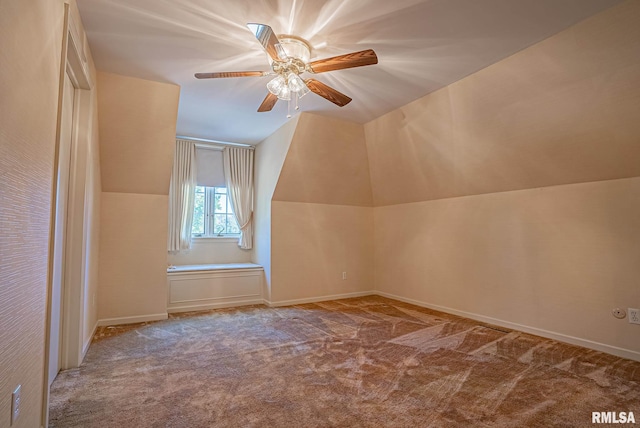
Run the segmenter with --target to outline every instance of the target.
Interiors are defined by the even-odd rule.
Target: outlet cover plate
[[[18,385],[12,394],[12,398],[11,419],[11,426],[15,423],[18,418],[20,413],[21,389],[21,385]]]
[[[628,312],[629,316],[628,321],[629,319],[629,323],[636,324],[640,324],[640,309],[632,308],[628,308]]]

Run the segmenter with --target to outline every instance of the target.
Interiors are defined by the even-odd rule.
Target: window
[[[225,187],[214,187],[196,186],[195,195],[193,224],[192,227],[192,236],[203,237],[234,235],[238,235],[240,230],[235,218]]]

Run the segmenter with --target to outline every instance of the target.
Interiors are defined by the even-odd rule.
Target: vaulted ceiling
[[[293,34],[307,39],[313,45],[312,60],[373,48],[380,59],[378,65],[318,74],[315,78],[354,98],[351,103],[341,108],[314,94],[307,95],[300,102],[300,110],[364,123],[460,79],[556,33],[600,11],[617,4],[620,0],[206,0],[80,0],[78,4],[98,70],[180,85],[181,89],[177,128],[178,135],[255,144],[267,137],[286,121],[286,102],[279,101],[271,112],[261,114],[256,111],[265,96],[268,77],[198,80],[193,77],[195,72],[261,70],[270,70],[265,52],[245,25],[250,22],[269,24],[277,34]]]

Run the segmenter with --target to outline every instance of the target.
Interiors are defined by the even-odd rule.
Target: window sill
[[[222,242],[237,242],[239,238],[239,235],[232,236],[226,235],[228,236],[202,236],[192,237],[193,242],[205,243]]]

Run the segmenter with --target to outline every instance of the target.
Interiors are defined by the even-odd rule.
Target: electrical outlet
[[[12,398],[11,421],[11,426],[15,423],[18,418],[20,413],[21,395],[21,385],[18,385],[12,394]]]
[[[342,280],[346,280],[347,278],[347,272],[342,272]]]
[[[640,324],[640,309],[630,308],[628,308],[629,318],[629,323],[636,324]]]

